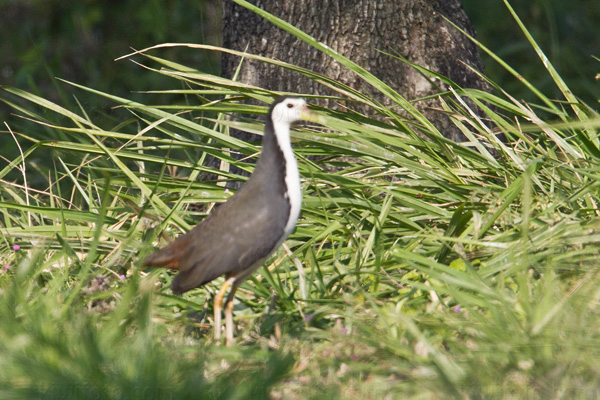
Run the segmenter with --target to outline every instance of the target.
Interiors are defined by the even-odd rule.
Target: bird
[[[296,161],[290,141],[290,130],[292,123],[302,120],[319,121],[315,113],[311,112],[303,98],[294,96],[282,96],[275,99],[269,108],[265,124],[261,152],[253,172],[246,182],[228,201],[214,208],[212,212],[192,229],[145,259],[144,264],[149,267],[163,267],[180,271],[171,284],[172,293],[180,294],[201,286],[223,275],[227,276],[224,283],[214,298],[214,337],[218,342],[221,337],[221,316],[226,290],[231,289],[224,308],[226,345],[231,345],[234,339],[233,312],[233,302],[235,294],[240,285],[274,253],[293,230],[300,215],[302,198],[300,178]]]

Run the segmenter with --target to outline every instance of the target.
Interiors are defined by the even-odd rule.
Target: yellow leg
[[[226,280],[221,288],[214,298],[214,338],[219,341],[221,333],[221,313],[223,306],[223,300],[225,293],[229,286],[233,284],[236,278],[231,277]]]
[[[233,315],[234,297],[237,290],[241,282],[235,281],[233,284],[226,303],[225,307],[226,329],[226,344],[229,346],[233,344],[234,328],[233,319]]]

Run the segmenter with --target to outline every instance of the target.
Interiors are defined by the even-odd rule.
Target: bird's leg
[[[228,346],[233,344],[234,328],[233,319],[233,315],[234,297],[237,290],[241,282],[235,281],[232,286],[231,290],[228,296],[225,307],[226,329],[226,343]]]
[[[236,279],[232,277],[228,277],[221,288],[214,298],[214,336],[215,340],[219,340],[221,333],[221,313],[223,305],[223,299],[227,288],[233,284]]]

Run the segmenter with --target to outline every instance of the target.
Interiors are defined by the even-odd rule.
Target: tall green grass
[[[539,103],[523,103],[494,82],[495,94],[461,88],[446,79],[415,65],[421,72],[446,81],[452,89],[440,95],[446,110],[471,142],[456,144],[445,139],[413,105],[365,70],[287,24],[240,0],[235,0],[339,61],[392,100],[388,108],[344,85],[313,72],[271,59],[203,45],[165,44],[131,54],[149,72],[173,79],[172,102],[161,106],[138,103],[74,83],[64,82],[72,91],[89,91],[114,103],[123,117],[116,122],[94,121],[83,108],[71,111],[20,89],[5,87],[2,99],[30,123],[27,130],[11,129],[23,152],[0,169],[1,257],[3,262],[0,337],[0,387],[5,397],[96,398],[317,398],[376,398],[410,396],[417,398],[595,398],[600,391],[598,233],[599,115],[570,91],[521,23],[521,28],[565,98],[552,100],[518,76],[518,71],[496,59],[538,97]],[[241,115],[265,115],[268,102],[278,94],[199,71],[160,57],[161,48],[177,46],[227,52],[294,70],[337,91],[336,100],[364,103],[381,117],[371,119],[349,112],[320,109],[318,96],[306,96],[327,122],[322,126],[304,125],[292,132],[304,190],[302,217],[286,246],[242,286],[236,299],[237,348],[216,347],[211,336],[211,299],[221,280],[178,298],[168,288],[172,276],[166,271],[140,269],[138,259],[201,220],[215,205],[231,196],[223,182],[246,179],[229,172],[232,165],[251,172],[260,146],[230,137],[229,128],[262,134],[262,122]],[[467,106],[474,103],[486,112],[485,122]],[[36,158],[52,159],[52,169],[40,169]],[[246,98],[264,101],[264,106],[244,105]],[[207,162],[210,155],[221,161],[219,168]]]

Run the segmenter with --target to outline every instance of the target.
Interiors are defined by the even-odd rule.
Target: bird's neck
[[[282,171],[287,171],[287,165],[290,164],[296,165],[296,161],[291,147],[290,138],[290,128],[289,124],[275,123],[267,119],[262,144],[261,154],[256,166],[257,170],[255,173],[259,171],[263,174],[271,176],[281,175]]]
[[[261,154],[257,163],[255,173],[260,172],[271,185],[278,184],[287,195],[290,203],[290,213],[288,221],[285,228],[286,236],[292,231],[300,212],[301,204],[301,194],[300,179],[296,160],[290,142],[290,127],[289,123],[274,122],[268,119],[266,123],[265,132],[263,139]]]

